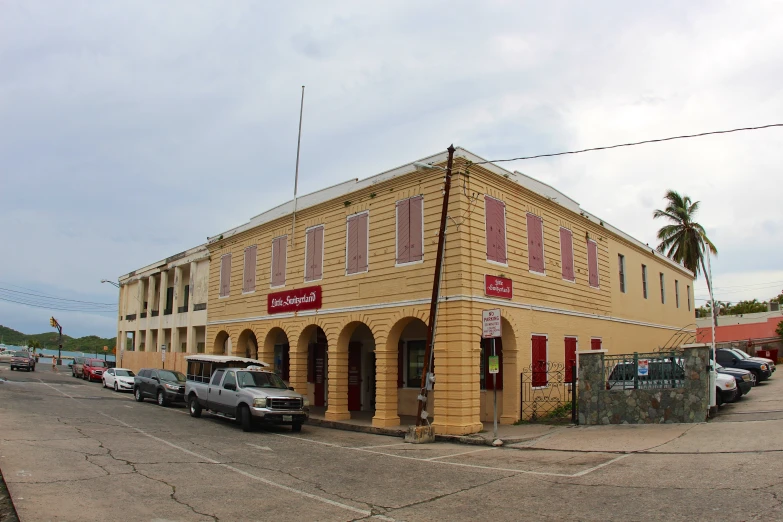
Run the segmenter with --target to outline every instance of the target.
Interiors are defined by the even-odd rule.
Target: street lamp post
[[[50,325],[58,330],[59,335],[58,344],[58,353],[57,364],[59,367],[62,363],[61,359],[62,343],[62,327],[54,317],[50,317]]]
[[[119,288],[119,284],[113,281],[104,279],[105,280],[101,280],[101,283],[109,283],[113,285],[118,288]]]
[[[122,346],[120,343],[121,341],[118,334],[116,345],[118,347],[120,347],[120,359],[119,363],[122,367],[122,354],[124,351],[124,343]],[[120,285],[114,281],[103,279],[100,283],[107,283],[111,284],[119,289]],[[115,350],[115,365],[117,361],[116,347]],[[122,339],[123,343],[125,342],[125,339]],[[106,352],[105,357],[106,359]]]

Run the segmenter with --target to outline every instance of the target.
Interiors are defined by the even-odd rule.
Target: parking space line
[[[408,444],[409,443],[404,443],[388,444],[384,445],[366,446],[355,447],[355,449],[364,449],[383,448],[388,447],[399,446]]]
[[[583,471],[577,473],[571,476],[576,477],[580,477],[588,474],[599,469],[614,463],[618,461],[627,457],[631,456],[631,454],[625,454],[617,457],[608,461]]]
[[[370,511],[358,508],[285,485],[276,483],[240,469],[228,464],[217,461],[189,450],[159,437],[155,436],[112,416],[102,412],[97,412],[101,415],[113,420],[126,427],[130,428],[143,435],[195,457],[207,462],[215,464],[251,479],[310,499],[334,506],[335,507],[356,513],[366,517],[376,518],[393,522],[394,519],[379,515],[375,515]],[[48,384],[44,383],[51,388],[65,396],[75,400],[74,397],[70,396]]]
[[[485,448],[469,451],[448,455],[433,457],[423,460],[432,461],[440,459],[455,457],[479,452],[490,451],[498,448],[491,447],[489,448]]]

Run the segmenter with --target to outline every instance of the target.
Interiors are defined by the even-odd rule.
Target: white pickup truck
[[[262,423],[290,425],[294,432],[299,432],[309,415],[309,403],[307,398],[293,390],[276,374],[268,369],[268,364],[257,360],[238,357],[213,355],[194,355],[186,357],[188,366],[186,375],[185,396],[191,416],[198,418],[205,411],[211,414],[238,421],[244,431],[251,431],[255,424]]]

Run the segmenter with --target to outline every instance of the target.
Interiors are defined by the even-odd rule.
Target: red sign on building
[[[513,296],[513,284],[511,279],[489,275],[485,275],[485,295],[490,296],[511,299]]]
[[[321,286],[314,286],[293,290],[271,293],[268,296],[268,314],[295,312],[305,310],[317,309],[321,307],[322,301]]]

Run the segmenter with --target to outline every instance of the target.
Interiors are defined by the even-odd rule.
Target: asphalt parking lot
[[[121,394],[42,368],[33,373],[9,372],[7,366],[0,370],[0,466],[21,520],[358,520],[743,520],[782,520],[783,472],[783,406],[776,379],[753,390],[748,398],[724,409],[723,415],[708,424],[654,426],[567,427],[520,444],[499,448],[455,444],[407,445],[397,438],[307,426],[297,435],[282,427],[247,433],[228,421],[212,418],[191,419],[184,406],[163,408],[150,401],[137,404],[129,394]]]

